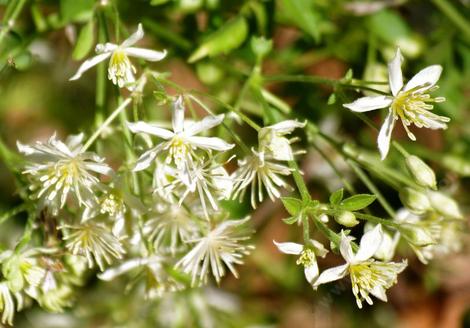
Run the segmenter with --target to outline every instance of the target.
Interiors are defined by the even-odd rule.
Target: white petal
[[[218,125],[222,122],[224,118],[224,114],[219,114],[221,115],[212,116],[212,115],[204,117],[201,121],[192,124],[186,127],[185,128],[185,134],[189,136],[192,136],[197,134],[202,131],[208,130]]]
[[[328,251],[323,245],[323,244],[315,240],[311,239],[310,241],[313,246],[315,250],[315,254],[318,256],[323,257],[321,258],[325,257],[328,252]]]
[[[442,72],[442,66],[438,65],[433,65],[425,68],[420,71],[410,80],[409,80],[404,89],[405,91],[421,86],[421,90],[425,90],[430,88],[436,84],[439,79]]]
[[[352,262],[354,258],[354,254],[352,250],[351,243],[352,237],[348,236],[345,235],[344,232],[341,232],[340,252],[343,257],[348,263]]]
[[[68,136],[65,142],[69,149],[71,149],[73,152],[75,147],[76,149],[82,143],[84,138],[84,134],[82,133],[78,133],[80,134],[72,135]]]
[[[83,73],[92,67],[103,61],[107,58],[110,57],[111,53],[103,53],[89,59],[82,63],[82,64],[79,68],[76,74],[69,79],[70,81],[79,79]]]
[[[387,302],[387,297],[385,291],[385,290],[382,286],[378,285],[374,287],[370,292],[374,296],[382,301]]]
[[[309,266],[304,268],[304,273],[307,281],[312,284],[318,276],[319,272],[317,262],[314,262],[313,264]]]
[[[126,47],[124,51],[127,55],[135,57],[142,58],[148,61],[159,61],[166,57],[167,53],[167,51],[166,50],[162,51],[156,51],[147,49],[132,47]]]
[[[143,38],[144,34],[143,27],[142,29],[142,24],[139,23],[136,32],[135,32],[127,39],[122,43],[121,47],[124,48],[130,47]]]
[[[17,142],[17,147],[19,151],[20,152],[26,155],[31,155],[38,152],[36,149],[28,145],[23,144],[18,141]]]
[[[104,164],[92,163],[86,163],[87,170],[88,169],[98,173],[109,176],[113,175],[114,172],[113,171],[110,167]]]
[[[396,96],[403,86],[403,78],[401,68],[401,66],[403,58],[400,51],[400,48],[397,48],[395,56],[389,63],[388,65],[389,79],[390,88],[393,95]]]
[[[299,255],[302,251],[304,247],[303,245],[297,243],[289,242],[279,243],[273,240],[273,242],[282,253],[288,254]]]
[[[314,288],[318,287],[319,285],[327,283],[333,281],[338,280],[346,276],[349,265],[348,264],[344,264],[344,265],[339,266],[328,269],[322,272],[317,279],[313,285]]]
[[[230,144],[219,138],[215,137],[203,137],[193,136],[186,139],[193,145],[201,148],[210,149],[221,151],[225,151],[231,149],[235,146],[234,144]]]
[[[381,156],[381,158],[383,161],[386,157],[388,153],[390,145],[391,136],[395,122],[395,120],[392,111],[389,111],[389,112],[381,128],[379,133],[377,143],[378,141],[378,146]]]
[[[179,133],[183,131],[184,125],[184,110],[185,112],[184,104],[184,100],[182,96],[179,96],[175,101],[173,105],[173,107],[172,124],[174,133]]]
[[[380,224],[376,226],[375,225],[374,229],[370,230],[363,235],[361,239],[359,249],[356,254],[354,258],[354,262],[362,262],[367,260],[373,256],[376,252],[380,246],[383,236],[383,232]]]
[[[143,170],[147,168],[151,165],[157,154],[157,152],[155,148],[147,151],[142,154],[136,162],[135,166],[133,170],[134,171],[139,171]]]
[[[387,96],[372,96],[368,97],[363,97],[358,99],[352,103],[347,104],[343,104],[343,106],[353,111],[358,112],[364,112],[373,110],[383,108],[390,106],[392,102],[392,98]]]
[[[174,133],[170,131],[157,126],[158,125],[148,123],[141,121],[133,123],[134,122],[127,122],[127,126],[131,132],[136,133],[144,133],[154,135],[164,139],[167,140],[173,137]]]
[[[95,52],[98,54],[106,53],[111,52],[117,49],[119,46],[115,44],[111,43],[106,43],[104,44],[97,44],[95,48]]]
[[[299,122],[296,120],[286,120],[276,124],[266,127],[263,129],[268,128],[274,130],[279,133],[282,134],[286,134],[291,132],[296,128],[301,128],[305,127],[306,123],[307,122]]]

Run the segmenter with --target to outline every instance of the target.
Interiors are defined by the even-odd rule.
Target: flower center
[[[116,49],[113,53],[110,59],[108,70],[108,78],[113,81],[114,84],[118,84],[121,88],[125,83],[133,82],[132,77],[136,70],[134,66],[131,63],[128,57],[124,51],[120,49]]]
[[[187,158],[187,156],[190,150],[184,139],[180,136],[179,135],[175,135],[172,139],[169,146],[169,156],[167,159],[167,163],[171,162],[171,160],[173,160],[178,168],[184,167],[183,166]]]
[[[308,267],[312,265],[312,264],[316,262],[316,258],[315,254],[313,250],[308,248],[303,250],[299,258],[297,259],[296,264],[299,265],[303,265],[304,267]]]
[[[123,203],[121,198],[112,193],[108,195],[100,202],[101,207],[99,211],[103,214],[109,214],[110,216],[114,216],[118,213],[121,212],[125,212],[125,207]]]
[[[437,128],[445,128],[448,126],[444,123],[450,122],[450,119],[446,117],[440,116],[430,112],[434,107],[433,103],[437,103],[445,101],[445,97],[440,97],[432,98],[428,92],[432,92],[438,88],[437,86],[424,90],[423,89],[423,85],[409,90],[399,92],[392,102],[391,106],[395,119],[400,118],[407,133],[410,139],[414,140],[416,139],[413,133],[411,133],[408,127],[413,123],[415,125],[420,128],[423,127],[436,129]]]

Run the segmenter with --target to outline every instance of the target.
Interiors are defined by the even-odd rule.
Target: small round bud
[[[423,161],[419,157],[411,155],[406,158],[406,166],[411,175],[417,183],[421,186],[429,188],[436,190],[436,179],[434,171]]]
[[[339,215],[335,216],[335,220],[340,224],[347,227],[352,227],[356,226],[359,222],[353,213],[349,211],[342,211]]]
[[[450,197],[440,192],[434,191],[429,191],[428,196],[431,206],[440,214],[446,217],[454,219],[462,219],[463,216],[456,201]]]
[[[422,214],[431,209],[431,205],[427,196],[423,193],[411,188],[406,188],[402,189],[399,193],[399,197],[402,203],[412,212],[416,214]]]

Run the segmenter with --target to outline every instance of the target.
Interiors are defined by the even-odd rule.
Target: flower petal
[[[85,165],[87,169],[104,175],[110,176],[114,174],[114,172],[109,166],[105,164],[93,163],[86,163]]]
[[[328,269],[322,272],[316,280],[313,285],[314,289],[315,288],[322,284],[328,283],[333,281],[338,280],[346,276],[349,265],[348,264],[344,264],[344,265],[339,266]]]
[[[404,88],[404,92],[414,88],[421,87],[420,90],[426,90],[430,88],[436,84],[439,79],[442,72],[442,66],[438,65],[433,65],[425,68],[420,71],[411,79],[407,83]]]
[[[70,81],[79,79],[85,71],[86,71],[92,67],[103,61],[109,57],[110,57],[111,53],[107,52],[109,53],[103,53],[93,57],[89,59],[82,63],[75,75],[73,76],[69,79]]]
[[[124,51],[127,55],[135,57],[142,58],[148,61],[159,61],[166,57],[167,53],[167,51],[166,50],[162,51],[158,51],[141,48],[132,47],[128,47],[124,49]]]
[[[174,133],[179,133],[183,131],[184,127],[184,110],[185,112],[184,104],[184,100],[182,96],[179,96],[175,101],[173,104],[173,108],[172,123]]]
[[[363,235],[361,239],[359,249],[354,257],[354,262],[362,262],[367,260],[373,256],[377,251],[381,244],[383,237],[383,233],[382,228],[380,224],[378,224],[371,230],[370,230]]]
[[[387,96],[371,96],[369,97],[363,97],[358,99],[352,103],[343,104],[343,106],[353,111],[358,112],[364,112],[373,110],[383,108],[390,106],[392,102],[392,98]]]
[[[141,23],[139,23],[136,32],[135,32],[121,44],[121,47],[124,48],[130,47],[143,38],[144,34],[143,28]]]
[[[145,152],[140,156],[136,162],[135,166],[133,169],[134,172],[143,170],[149,167],[150,166],[157,155],[158,151],[156,147]]]
[[[316,261],[311,264],[311,265],[304,268],[304,272],[306,280],[311,284],[313,283],[318,276],[319,272],[318,266]]]
[[[208,130],[218,125],[222,122],[224,118],[224,114],[219,114],[221,115],[212,116],[212,115],[204,117],[201,121],[189,125],[189,126],[185,127],[185,134],[188,136],[192,136],[197,134],[202,131]]]
[[[381,159],[384,160],[386,157],[388,153],[390,145],[391,136],[395,122],[394,116],[391,110],[389,112],[381,128],[379,133],[377,143],[378,141],[378,147],[381,155]]]
[[[157,136],[166,140],[172,138],[174,135],[174,133],[170,131],[157,126],[158,125],[148,123],[141,121],[137,121],[139,122],[127,122],[127,126],[131,132],[136,133],[144,133]]]
[[[401,68],[401,66],[403,58],[400,51],[400,48],[397,48],[395,56],[389,63],[388,65],[389,79],[390,88],[393,95],[396,96],[403,86],[403,78]]]
[[[296,243],[291,242],[287,242],[279,243],[273,240],[273,242],[282,253],[288,254],[299,255],[302,251],[304,247],[303,245]]]
[[[352,250],[351,243],[352,237],[345,235],[344,232],[341,232],[340,251],[340,252],[343,257],[348,263],[352,262],[354,258],[354,254]]]
[[[231,149],[235,146],[234,144],[230,144],[219,138],[215,137],[204,137],[192,136],[186,139],[193,145],[201,148],[217,150],[218,151],[225,151]]]
[[[299,122],[296,120],[287,120],[280,122],[270,126],[265,127],[262,129],[271,129],[281,134],[286,134],[290,133],[296,128],[301,128],[305,127],[306,123],[307,122]]]

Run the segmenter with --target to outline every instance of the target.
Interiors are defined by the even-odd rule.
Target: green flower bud
[[[406,166],[408,170],[417,183],[421,186],[429,188],[436,190],[437,189],[436,184],[436,179],[434,171],[423,161],[417,156],[411,155],[406,158]]]
[[[416,246],[420,247],[424,247],[430,245],[435,244],[435,241],[432,236],[430,231],[427,229],[425,227],[413,224],[401,224],[399,230],[402,235],[407,241]]]
[[[339,215],[335,216],[335,220],[340,224],[347,227],[352,227],[356,226],[359,222],[353,213],[349,211],[342,211]]]
[[[423,193],[408,187],[401,190],[399,194],[399,197],[402,203],[411,211],[416,214],[422,214],[431,209],[431,205],[427,196]]]
[[[462,219],[463,217],[462,213],[461,213],[457,202],[450,197],[440,192],[433,191],[428,192],[428,196],[431,206],[440,214],[445,217],[455,219]]]
[[[256,56],[259,60],[263,59],[272,49],[272,40],[269,40],[261,36],[262,37],[257,37],[253,36],[251,39],[251,46],[252,50]]]

